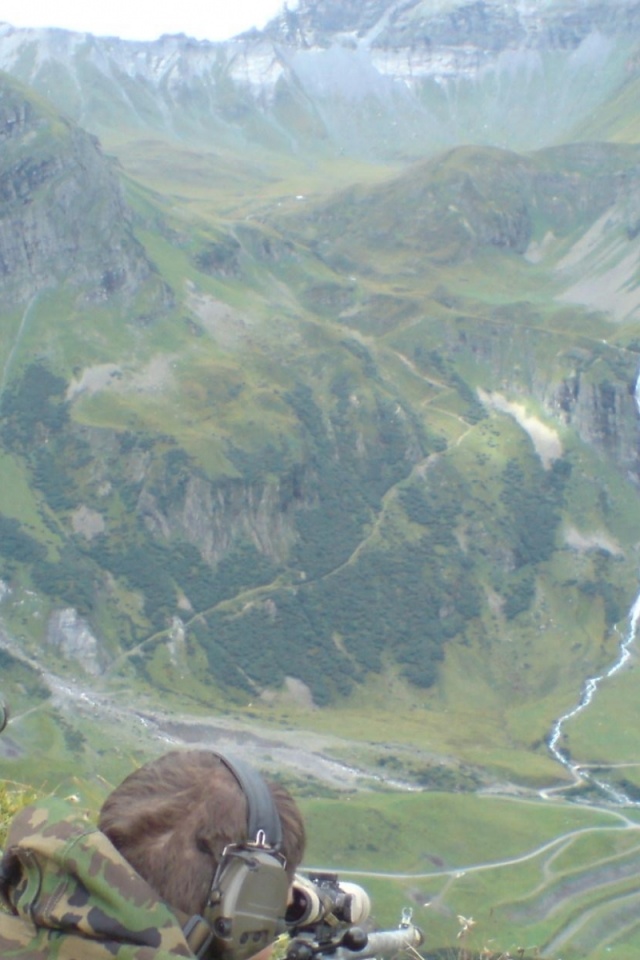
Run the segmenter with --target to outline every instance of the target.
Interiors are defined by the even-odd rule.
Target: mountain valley
[[[76,791],[91,802],[134,761],[176,742],[231,742],[283,775],[306,799],[318,839],[311,856],[374,873],[388,860],[372,823],[384,823],[390,837],[412,830],[418,804],[433,804],[422,846],[447,869],[420,861],[401,842],[388,864],[405,878],[386,888],[382,879],[371,879],[393,915],[409,891],[433,944],[442,944],[452,916],[478,914],[564,956],[622,957],[636,946],[640,932],[632,920],[639,714],[632,645],[630,663],[602,684],[588,708],[563,725],[559,764],[547,746],[555,723],[580,702],[586,680],[604,674],[617,659],[639,589],[640,123],[637,115],[640,3],[301,0],[262,31],[217,44],[170,35],[148,44],[0,24],[0,690],[14,713],[0,746],[5,778]],[[550,885],[576,881],[556,915],[537,895],[538,868]],[[606,778],[625,797],[624,812],[614,809],[593,778],[571,775],[571,764]],[[589,880],[589,862],[611,863],[611,897]],[[458,811],[467,847],[444,815],[446,801]],[[331,838],[326,823],[338,808],[345,825]],[[533,851],[559,840],[548,861]],[[474,820],[486,824],[486,842],[474,835]],[[343,807],[360,808],[362,831]],[[513,827],[501,851],[500,825]],[[432,897],[443,909],[420,914]]]

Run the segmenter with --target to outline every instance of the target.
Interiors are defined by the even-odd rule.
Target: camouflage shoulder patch
[[[58,960],[95,960],[109,957],[121,960],[147,960],[164,957],[192,957],[176,916],[112,845],[108,838],[64,802],[50,799],[21,811],[12,824],[2,865],[5,876],[5,897],[15,917],[0,915],[0,956],[39,959],[40,955]],[[30,942],[19,944],[12,953],[10,937],[18,934]]]

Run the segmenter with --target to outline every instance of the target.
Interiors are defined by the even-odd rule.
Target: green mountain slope
[[[515,714],[535,703],[540,725],[528,742],[544,754],[544,736],[574,680],[612,656],[613,638],[601,650],[601,636],[623,618],[636,589],[631,550],[636,532],[629,516],[636,492],[610,474],[592,476],[594,456],[613,457],[620,470],[636,469],[634,387],[637,359],[633,321],[611,332],[609,317],[563,305],[559,260],[634,188],[636,149],[589,144],[528,156],[478,148],[453,151],[378,185],[354,187],[333,201],[263,202],[258,220],[223,218],[130,184],[125,228],[149,271],[134,293],[113,290],[97,305],[67,286],[45,290],[14,325],[6,347],[2,437],[7,471],[20,472],[30,493],[6,510],[3,578],[14,591],[3,605],[8,629],[22,631],[29,649],[40,650],[45,623],[52,654],[72,657],[79,628],[89,633],[85,669],[109,679],[124,674],[206,702],[210,696],[276,698],[288,677],[303,682],[316,705],[334,702],[385,674],[418,690],[443,689],[459,649],[481,659],[500,637],[521,635],[517,664],[524,679],[513,688],[513,657],[491,656],[479,674],[504,703],[518,696]],[[566,647],[550,688],[543,647],[526,639],[546,609],[566,628],[567,591],[590,628]],[[38,618],[25,629],[21,615],[24,589],[42,596]],[[74,608],[81,627],[61,628],[56,610]]]
[[[0,667],[14,717],[0,742],[4,776],[77,791],[89,802],[137,760],[176,741],[239,746],[308,795],[317,855],[344,869],[397,868],[412,880],[371,879],[389,924],[408,897],[434,945],[455,939],[455,914],[479,916],[478,951],[494,940],[513,953],[524,942],[552,955],[627,956],[634,946],[634,818],[561,798],[603,803],[592,781],[577,785],[546,747],[554,722],[578,704],[586,681],[614,664],[638,587],[638,417],[636,383],[640,361],[639,229],[633,5],[625,33],[597,3],[549,17],[527,49],[515,13],[500,4],[442,5],[423,31],[425,4],[409,3],[384,20],[385,4],[301,4],[298,19],[276,20],[266,37],[281,50],[275,85],[253,86],[255,62],[265,62],[265,35],[220,50],[168,37],[132,72],[128,46],[84,37],[0,34],[0,62],[32,87],[2,76],[0,99]],[[559,747],[634,798],[640,788],[635,765],[638,701],[634,669],[610,677],[589,708],[563,726]],[[452,75],[414,83],[408,95],[378,65],[403,63],[412,34],[415,74],[443,58]],[[471,73],[464,24],[476,24],[484,52]],[[349,76],[349,97],[321,85]],[[345,791],[365,783],[369,792],[346,804]],[[179,84],[161,70],[182,64]]]

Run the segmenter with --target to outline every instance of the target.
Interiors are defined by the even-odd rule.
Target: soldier
[[[299,809],[286,789],[265,781],[251,766],[208,751],[173,751],[131,773],[109,796],[100,811],[97,830],[62,801],[52,798],[21,811],[13,821],[0,867],[0,893],[8,912],[0,912],[0,956],[5,960],[166,960],[174,956],[206,960],[247,960],[272,943],[285,910],[289,887],[304,852],[305,832]]]

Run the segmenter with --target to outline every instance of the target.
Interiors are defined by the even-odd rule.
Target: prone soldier
[[[20,812],[12,823],[0,869],[0,895],[6,909],[0,913],[0,956],[5,960],[166,960],[174,956],[205,960],[244,960],[269,950],[285,914],[290,886],[305,849],[305,831],[301,813],[287,789],[266,781],[249,765],[206,750],[172,751],[132,773],[105,799],[95,828],[77,815],[65,802],[51,798]]]

